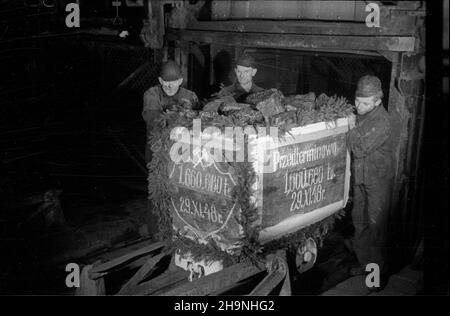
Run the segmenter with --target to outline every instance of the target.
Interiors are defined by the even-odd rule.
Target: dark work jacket
[[[191,109],[198,103],[198,99],[197,95],[193,92],[184,88],[180,87],[179,91],[173,96],[168,96],[162,89],[161,85],[157,85],[149,89],[144,93],[143,102],[143,109],[142,116],[147,125],[148,130],[154,124],[154,120],[158,118],[161,114],[169,110],[176,111],[178,107],[183,107]]]
[[[191,91],[180,87],[179,91],[173,96],[168,96],[162,89],[161,84],[148,89],[144,94],[143,101],[143,107],[142,116],[146,124],[147,130],[147,136],[146,141],[148,142],[151,130],[156,125],[155,120],[159,118],[164,113],[169,110],[175,111],[181,107],[191,109],[197,105],[198,101],[197,95]],[[145,154],[147,163],[149,161],[151,154],[147,145]]]
[[[264,89],[258,86],[254,83],[252,83],[252,87],[248,93],[237,81],[235,83],[229,86],[223,88],[218,94],[219,98],[221,96],[230,95],[239,103],[245,103],[245,100],[247,96],[253,93],[263,91]]]
[[[353,165],[354,185],[369,184],[381,184],[392,179],[394,171],[393,158],[393,148],[389,115],[381,104],[372,111],[364,115],[358,115],[356,119],[356,127],[349,132],[349,146],[354,158]]]

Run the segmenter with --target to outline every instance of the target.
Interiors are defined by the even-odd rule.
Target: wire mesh
[[[142,93],[150,87],[156,84],[159,71],[161,64],[161,54],[157,51],[148,48],[136,46],[116,44],[116,43],[98,43],[90,44],[90,47],[100,59],[102,66],[102,70],[103,86],[116,87],[120,86],[122,88],[135,93]]]

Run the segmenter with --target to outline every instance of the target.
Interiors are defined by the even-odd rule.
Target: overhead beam
[[[168,40],[172,40],[200,42],[212,44],[219,44],[231,46],[271,48],[299,50],[318,50],[322,49],[343,50],[391,51],[402,52],[414,52],[415,37],[405,36],[341,36],[319,35],[278,34],[246,33],[207,31],[203,31],[181,30],[177,31],[171,30],[168,34]]]
[[[379,27],[367,27],[366,23],[352,22],[310,21],[283,21],[261,20],[240,20],[218,21],[191,21],[185,29],[190,30],[219,31],[249,33],[264,33],[287,34],[305,34],[328,35],[351,35],[382,36],[414,36],[416,30],[415,25],[415,19],[409,16],[408,20],[401,24],[392,25],[392,23],[385,23]]]

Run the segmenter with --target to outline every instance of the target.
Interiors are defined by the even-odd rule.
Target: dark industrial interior
[[[68,262],[88,263],[98,255],[148,238],[147,177],[144,154],[145,124],[141,117],[143,92],[157,84],[161,63],[169,57],[183,62],[187,75],[185,86],[195,91],[201,100],[208,99],[223,84],[227,85],[234,81],[232,61],[244,50],[254,55],[259,68],[254,82],[265,88],[277,88],[286,95],[311,93],[343,96],[353,103],[357,79],[368,73],[378,76],[383,83],[384,105],[389,112],[398,112],[400,174],[394,194],[398,196],[392,228],[396,243],[392,248],[396,263],[393,274],[407,267],[425,274],[416,294],[448,294],[448,278],[427,280],[426,269],[433,261],[428,239],[435,241],[434,233],[444,237],[444,252],[447,247],[447,226],[429,230],[447,217],[437,211],[427,223],[429,184],[434,181],[431,173],[442,168],[447,173],[448,168],[443,161],[427,168],[428,150],[436,128],[446,126],[446,115],[424,114],[431,99],[425,98],[424,89],[438,89],[424,75],[419,60],[425,53],[425,47],[404,54],[396,49],[366,50],[355,47],[327,48],[295,48],[233,43],[227,44],[213,39],[221,31],[211,30],[210,40],[182,33],[193,22],[188,18],[176,19],[177,2],[184,3],[184,8],[197,8],[197,20],[211,22],[211,6],[215,1],[160,1],[166,22],[164,39],[159,48],[154,37],[143,40],[142,32],[153,1],[123,1],[118,9],[108,1],[77,1],[82,9],[81,28],[68,28],[64,25],[66,1],[34,0],[19,1],[1,0],[0,5],[0,249],[1,256],[0,294],[17,295],[75,294],[63,284],[67,273],[64,268]],[[348,279],[347,268],[351,258],[342,240],[353,231],[347,215],[337,223],[325,242],[314,269],[292,278],[292,295],[319,295]],[[399,9],[414,12],[415,22],[424,18],[423,1],[406,1],[414,3]],[[264,276],[258,275],[230,293],[242,294]],[[438,206],[448,207],[447,197],[442,192],[436,196]],[[392,90],[402,91],[403,107],[392,108],[398,97]],[[108,281],[113,295],[121,274]],[[440,62],[427,55],[427,72],[436,68],[428,64]],[[447,35],[447,89],[442,96],[448,98],[448,39]],[[437,270],[447,273],[448,265],[446,260]],[[345,210],[348,216],[352,206],[351,198]],[[447,147],[439,143],[447,161]],[[422,25],[413,36],[423,36]],[[439,190],[449,188],[443,181]],[[125,30],[129,35],[125,37],[118,35]],[[124,275],[137,270],[131,267]],[[246,17],[247,22],[255,19]]]

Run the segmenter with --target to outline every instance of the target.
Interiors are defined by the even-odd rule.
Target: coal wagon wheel
[[[311,269],[314,265],[316,261],[318,253],[318,248],[315,239],[310,237],[306,239],[303,243],[298,246],[294,255],[295,267],[296,271],[300,274],[305,272]]]

